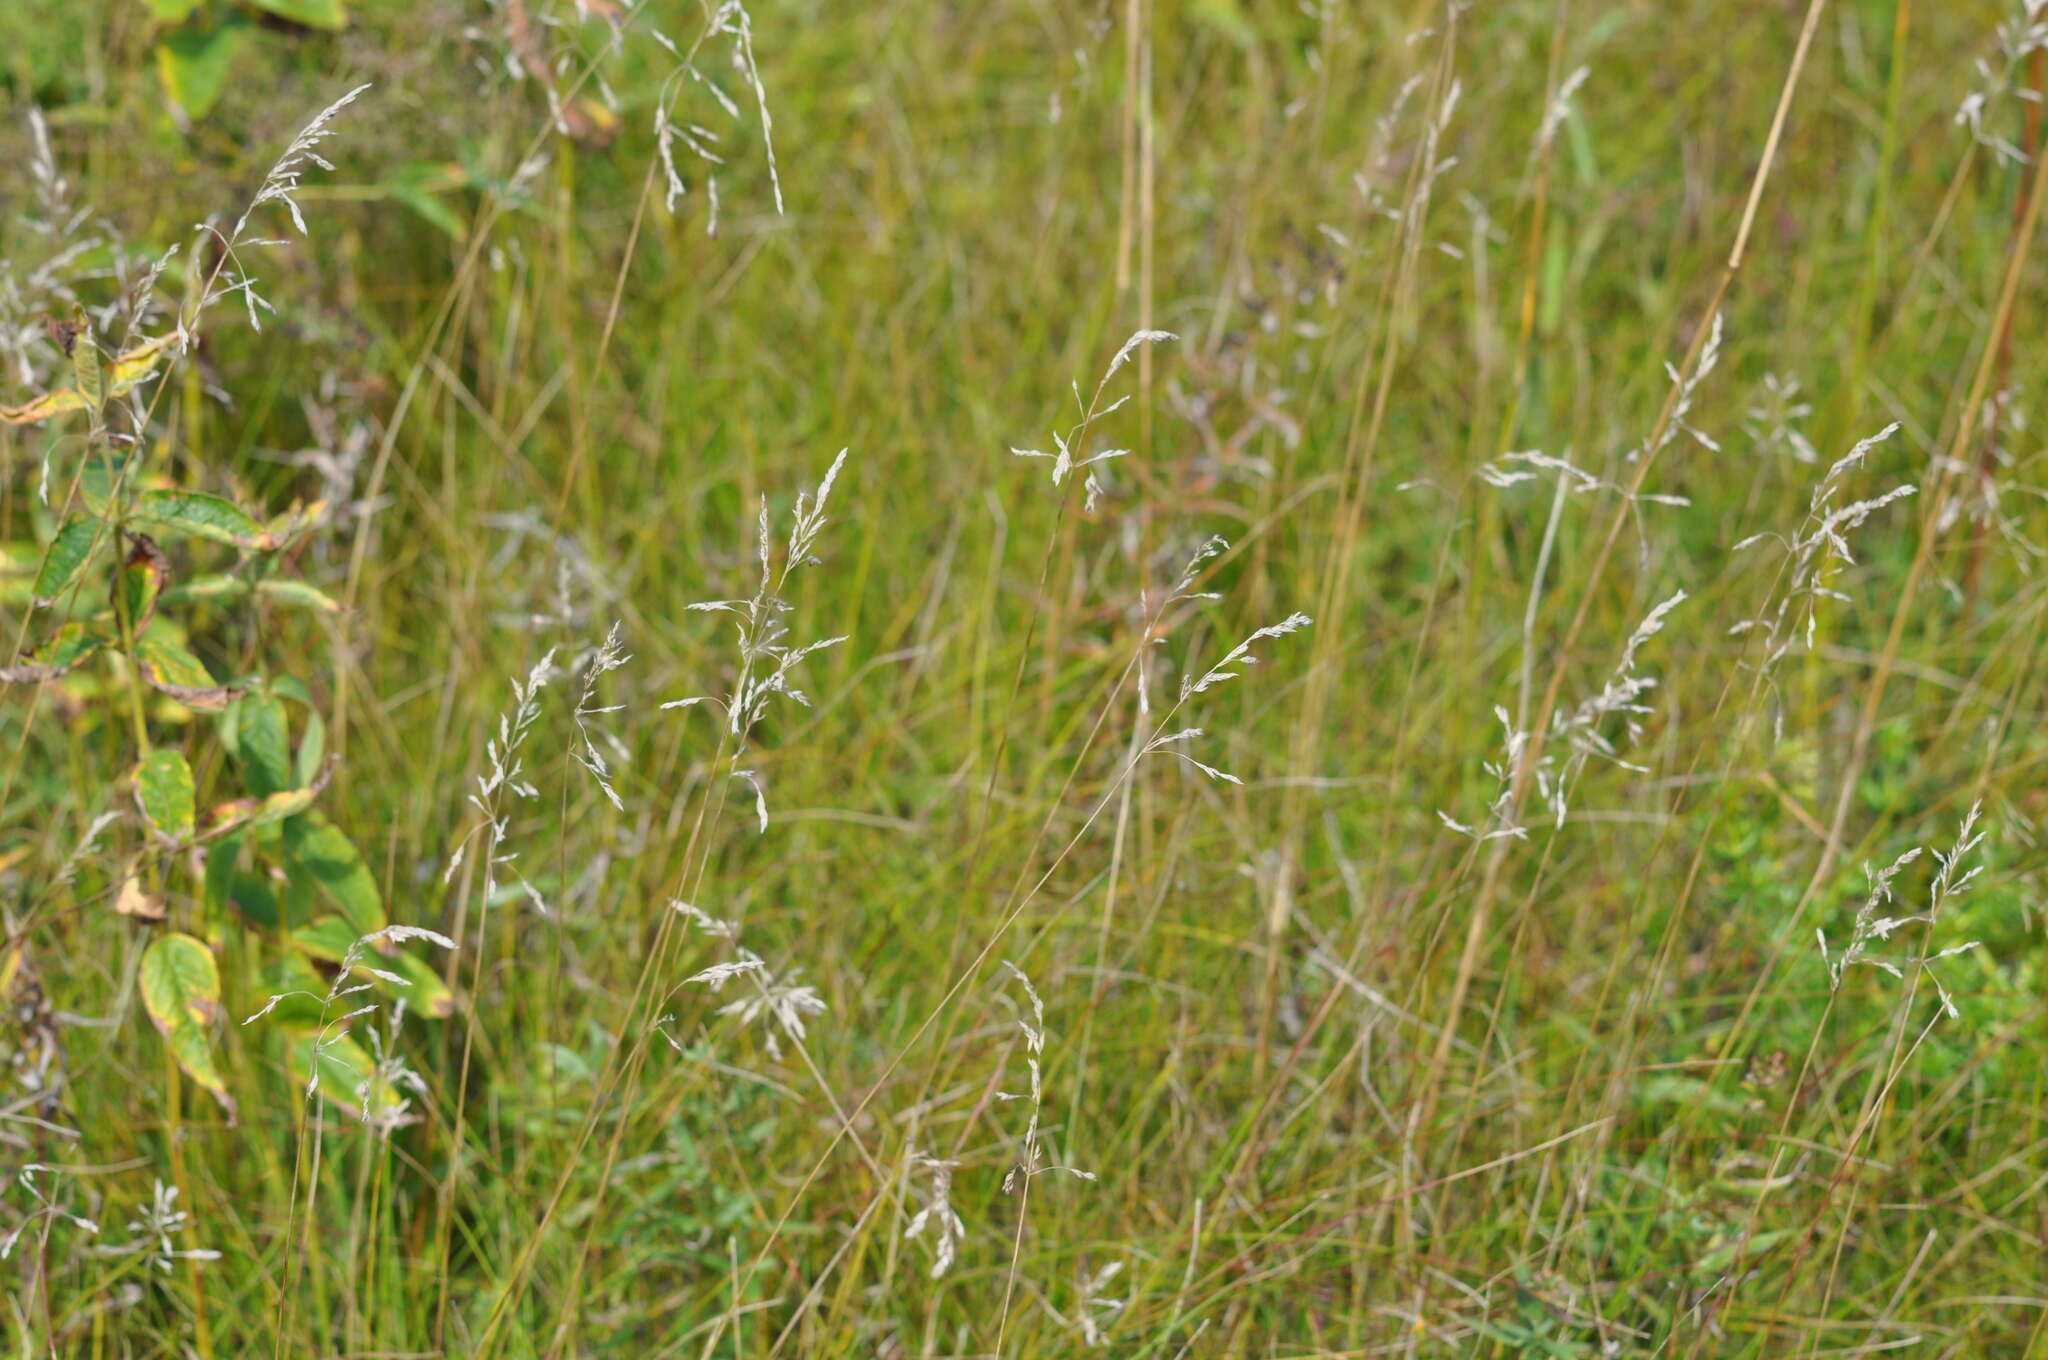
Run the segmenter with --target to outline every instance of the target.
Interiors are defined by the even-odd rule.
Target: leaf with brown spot
[[[63,625],[53,637],[34,653],[32,662],[16,666],[0,668],[0,683],[30,684],[60,677],[108,644],[109,639],[86,625],[74,622]]]
[[[139,636],[154,616],[158,599],[169,570],[169,560],[153,539],[141,534],[129,535],[130,550],[115,580],[115,604],[117,611],[125,611],[131,636]]]
[[[119,395],[148,377],[172,347],[183,338],[182,331],[153,339],[118,357],[111,366],[100,366],[104,384],[100,398]],[[0,423],[13,424],[33,423],[74,411],[94,409],[99,405],[75,388],[63,388],[44,393],[21,406],[0,406]]]
[[[201,662],[182,647],[166,638],[160,636],[140,639],[136,644],[135,659],[143,679],[154,688],[193,708],[212,711],[222,709],[240,693],[239,689],[219,685]]]
[[[234,1122],[236,1108],[210,1050],[209,1030],[220,1014],[220,982],[213,955],[202,942],[189,934],[169,933],[154,940],[143,955],[138,978],[145,1007],[182,1071],[212,1094]]]
[[[335,762],[331,757],[308,784],[258,798],[254,797],[232,800],[216,805],[209,815],[209,835],[218,835],[239,827],[254,826],[281,821],[305,812],[331,780]]]

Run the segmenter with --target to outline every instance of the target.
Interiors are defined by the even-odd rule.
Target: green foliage
[[[388,925],[378,881],[348,835],[312,806],[326,778],[325,727],[305,686],[293,680],[225,684],[193,648],[191,620],[165,618],[160,607],[203,607],[248,597],[332,615],[339,606],[311,585],[265,574],[252,580],[247,555],[274,556],[289,539],[225,496],[153,482],[141,455],[117,448],[101,421],[110,386],[92,331],[81,322],[69,334],[73,400],[30,403],[37,420],[81,411],[89,418],[85,451],[74,455],[75,500],[42,549],[32,588],[36,608],[89,616],[60,622],[33,654],[35,664],[4,672],[14,685],[68,684],[78,704],[128,710],[135,739],[149,742],[141,685],[176,702],[179,725],[191,713],[219,713],[222,744],[234,756],[245,796],[218,803],[202,825],[197,780],[185,750],[148,744],[128,777],[131,792],[158,850],[144,862],[152,875],[174,872],[177,852],[208,844],[191,924],[206,936],[173,929],[143,949],[139,991],[147,1011],[180,1069],[234,1116],[237,1106],[213,1051],[224,989],[211,940],[242,934],[272,941],[272,970],[315,997],[331,989],[309,962],[352,970],[368,951],[377,985],[435,1019],[453,1013],[453,994],[439,975],[388,943],[361,943]],[[391,1120],[405,1103],[360,1047],[317,1004],[318,1042],[296,1029],[284,1040],[290,1067],[303,1079],[375,1123]],[[160,537],[192,552],[229,549],[245,559],[234,573],[198,581],[227,581],[232,588],[180,589],[180,567],[156,540]],[[165,916],[161,898],[126,885],[122,911],[145,923]],[[121,391],[148,376],[132,358],[113,366]],[[292,745],[287,697],[305,710],[298,746]],[[89,680],[79,669],[99,657],[108,663],[101,677]],[[162,348],[142,347],[152,368]],[[339,913],[314,920],[318,904]],[[305,1019],[302,995],[289,1013]],[[107,584],[94,587],[95,565]]]
[[[213,107],[231,77],[236,51],[243,38],[243,24],[230,21],[207,27],[191,25],[166,33],[156,47],[158,71],[166,94],[177,107],[191,117],[203,118]]]
[[[159,748],[147,754],[135,771],[134,782],[137,800],[153,831],[162,838],[175,844],[189,839],[194,831],[196,801],[192,773],[183,756],[175,750]]]
[[[269,693],[258,690],[243,697],[223,718],[223,733],[232,730],[232,745],[242,770],[245,787],[254,797],[266,797],[294,786],[287,719],[282,702]]]
[[[293,1079],[303,1087],[373,1125],[386,1124],[400,1114],[405,1104],[404,1094],[378,1073],[375,1061],[365,1049],[346,1032],[335,1032],[323,1026],[287,1026],[284,1031],[289,1067]]]
[[[698,31],[724,4],[259,5],[252,0],[26,0],[0,17],[0,84],[44,113],[74,235],[45,229],[39,180],[16,173],[0,239],[8,759],[0,762],[0,1059],[16,1085],[0,1140],[52,1174],[0,1191],[20,1350],[101,1355],[847,1356],[1724,1355],[2039,1349],[2038,1155],[2048,1108],[2042,582],[2045,241],[2021,227],[2044,146],[2032,53],[2008,64],[1992,6],[1826,4],[1773,137],[1807,5],[1032,3],[747,7],[748,33]],[[1841,476],[1834,507],[1918,487],[1839,533],[1850,555],[1766,642],[1827,466],[1895,418],[1902,430]],[[232,252],[217,242],[310,112],[374,81],[301,180],[306,234],[274,198]],[[841,445],[854,447],[809,567],[753,614],[763,513],[771,542]],[[783,676],[734,760],[735,623],[753,640],[847,638]],[[1071,458],[1127,450],[1058,482],[1006,450],[1072,424],[1113,354],[1141,326],[1181,337],[1130,353]],[[1296,609],[1316,623],[1193,700],[1153,752],[1140,739],[1211,661]],[[1981,798],[1983,878],[1928,921],[1933,857]],[[1878,871],[1913,848],[1865,963],[1834,975]],[[1724,342],[1664,448],[1654,434],[1714,310]],[[191,1215],[167,1240],[219,1258],[152,1257],[152,1177]],[[1641,693],[1603,691],[1648,609],[1688,597],[1636,654]],[[1155,620],[1185,561],[1213,533],[1231,542]],[[1509,775],[1534,734],[1545,748],[1517,818]],[[19,116],[0,127],[8,165],[39,164]],[[388,933],[412,923],[461,940],[454,957]],[[614,619],[630,664],[594,664]],[[50,260],[72,297],[32,291]]]
[[[48,547],[35,581],[35,604],[45,607],[55,604],[71,582],[87,564],[91,555],[103,540],[105,531],[102,523],[96,516],[76,515],[69,518]]]
[[[264,15],[312,30],[338,33],[348,24],[348,12],[343,0],[220,0],[211,4],[198,0],[141,0],[160,27],[155,46],[156,65],[165,95],[190,120],[207,118],[236,74],[241,48],[253,39],[253,20]]]
[[[216,682],[206,665],[164,630],[157,629],[135,639],[132,653],[136,668],[145,683],[195,709],[216,710],[223,708],[234,697],[235,691]]]
[[[314,810],[283,822],[283,860],[292,884],[312,884],[360,936],[382,930],[386,923],[381,896],[371,873],[349,838]]]
[[[347,23],[347,10],[341,0],[249,0],[254,7],[294,23],[325,30],[338,31]]]
[[[135,500],[134,517],[148,527],[162,534],[185,535],[248,549],[269,550],[279,545],[252,516],[223,498],[197,492],[159,489],[145,491]]]

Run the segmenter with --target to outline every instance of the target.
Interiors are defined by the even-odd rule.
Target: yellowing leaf
[[[0,669],[0,683],[36,683],[61,676],[105,646],[110,639],[81,623],[69,623],[60,628],[52,638],[36,651],[30,664]]]
[[[146,1010],[182,1070],[195,1082],[210,1092],[226,1111],[232,1123],[236,1109],[213,1058],[208,1031],[220,1015],[219,978],[213,955],[201,941],[187,934],[171,933],[154,940],[143,955],[139,972],[140,989]]]
[[[377,966],[405,977],[408,984],[403,987],[391,986],[386,989],[389,995],[402,998],[413,1013],[437,1019],[449,1017],[455,1009],[455,996],[441,975],[425,960],[401,948],[385,956]]]
[[[303,813],[310,808],[319,790],[319,784],[273,794],[266,797],[238,799],[216,805],[209,815],[209,829],[216,833],[239,827],[252,827],[278,822]]]
[[[331,778],[332,763],[319,769],[316,777],[297,787],[258,798],[254,797],[225,802],[212,809],[209,821],[209,831],[218,835],[242,827],[254,827],[286,820],[306,812]]]
[[[105,395],[110,397],[126,391],[149,376],[183,337],[182,332],[155,338],[118,357],[106,373]],[[46,393],[21,406],[0,406],[0,423],[17,424],[32,423],[70,412],[89,409],[94,405],[75,389],[67,387]]]
[[[100,352],[93,339],[91,329],[80,316],[81,333],[76,336],[71,351],[74,387],[90,410],[98,410],[104,406],[107,396],[107,383]]]
[[[168,559],[154,541],[145,535],[129,535],[130,550],[115,579],[115,604],[126,617],[130,635],[139,635],[154,616],[158,599],[169,569]]]
[[[145,681],[153,687],[192,708],[213,711],[224,708],[240,691],[218,685],[202,663],[178,644],[162,636],[151,636],[137,641],[134,658]]]
[[[81,623],[70,623],[61,627],[55,635],[36,652],[35,659],[61,673],[78,665],[109,644],[113,640],[94,628]]]

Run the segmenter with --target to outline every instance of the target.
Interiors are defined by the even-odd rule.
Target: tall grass
[[[357,4],[332,32],[224,1],[178,21],[126,0],[10,11],[0,124],[4,679],[0,711],[6,1092],[0,1095],[1,1332],[20,1356],[1744,1355],[2044,1354],[2040,706],[2038,236],[2045,13],[2039,4],[1012,5]],[[157,48],[177,23],[233,34],[233,78],[203,115],[167,107]]]

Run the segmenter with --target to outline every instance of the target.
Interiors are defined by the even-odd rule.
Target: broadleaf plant
[[[315,805],[331,777],[325,725],[311,688],[297,677],[264,673],[262,641],[215,638],[211,629],[230,609],[257,623],[279,608],[330,617],[342,606],[312,585],[277,573],[282,555],[322,518],[319,504],[271,518],[228,497],[174,480],[157,452],[176,444],[155,416],[164,372],[189,349],[208,304],[235,291],[218,274],[203,280],[167,335],[103,348],[85,310],[48,328],[65,361],[45,392],[0,409],[5,424],[53,426],[36,495],[42,529],[28,600],[32,612],[13,664],[0,668],[0,685],[62,688],[66,711],[93,713],[128,744],[124,795],[137,811],[145,835],[112,882],[110,907],[149,939],[140,956],[139,996],[176,1065],[234,1117],[235,1105],[213,1046],[229,992],[242,980],[296,992],[275,1033],[285,1067],[374,1123],[389,1124],[405,1102],[349,1029],[359,1010],[344,1014],[306,999],[375,987],[427,1018],[451,1015],[455,996],[431,966],[402,952],[405,941],[435,934],[389,924],[376,872],[349,835]],[[286,150],[256,202],[286,201],[333,117],[359,90],[332,105]],[[207,716],[227,760],[206,758]],[[275,6],[336,17],[339,6]],[[208,659],[234,656],[235,675]],[[204,460],[191,456],[183,465],[204,475]]]
[[[221,11],[222,6],[201,4],[198,0],[142,0],[142,6],[160,27],[153,55],[165,94],[183,120],[204,119],[227,88],[244,51],[262,21],[308,30],[337,33],[348,24],[348,12],[343,0],[249,0]]]

